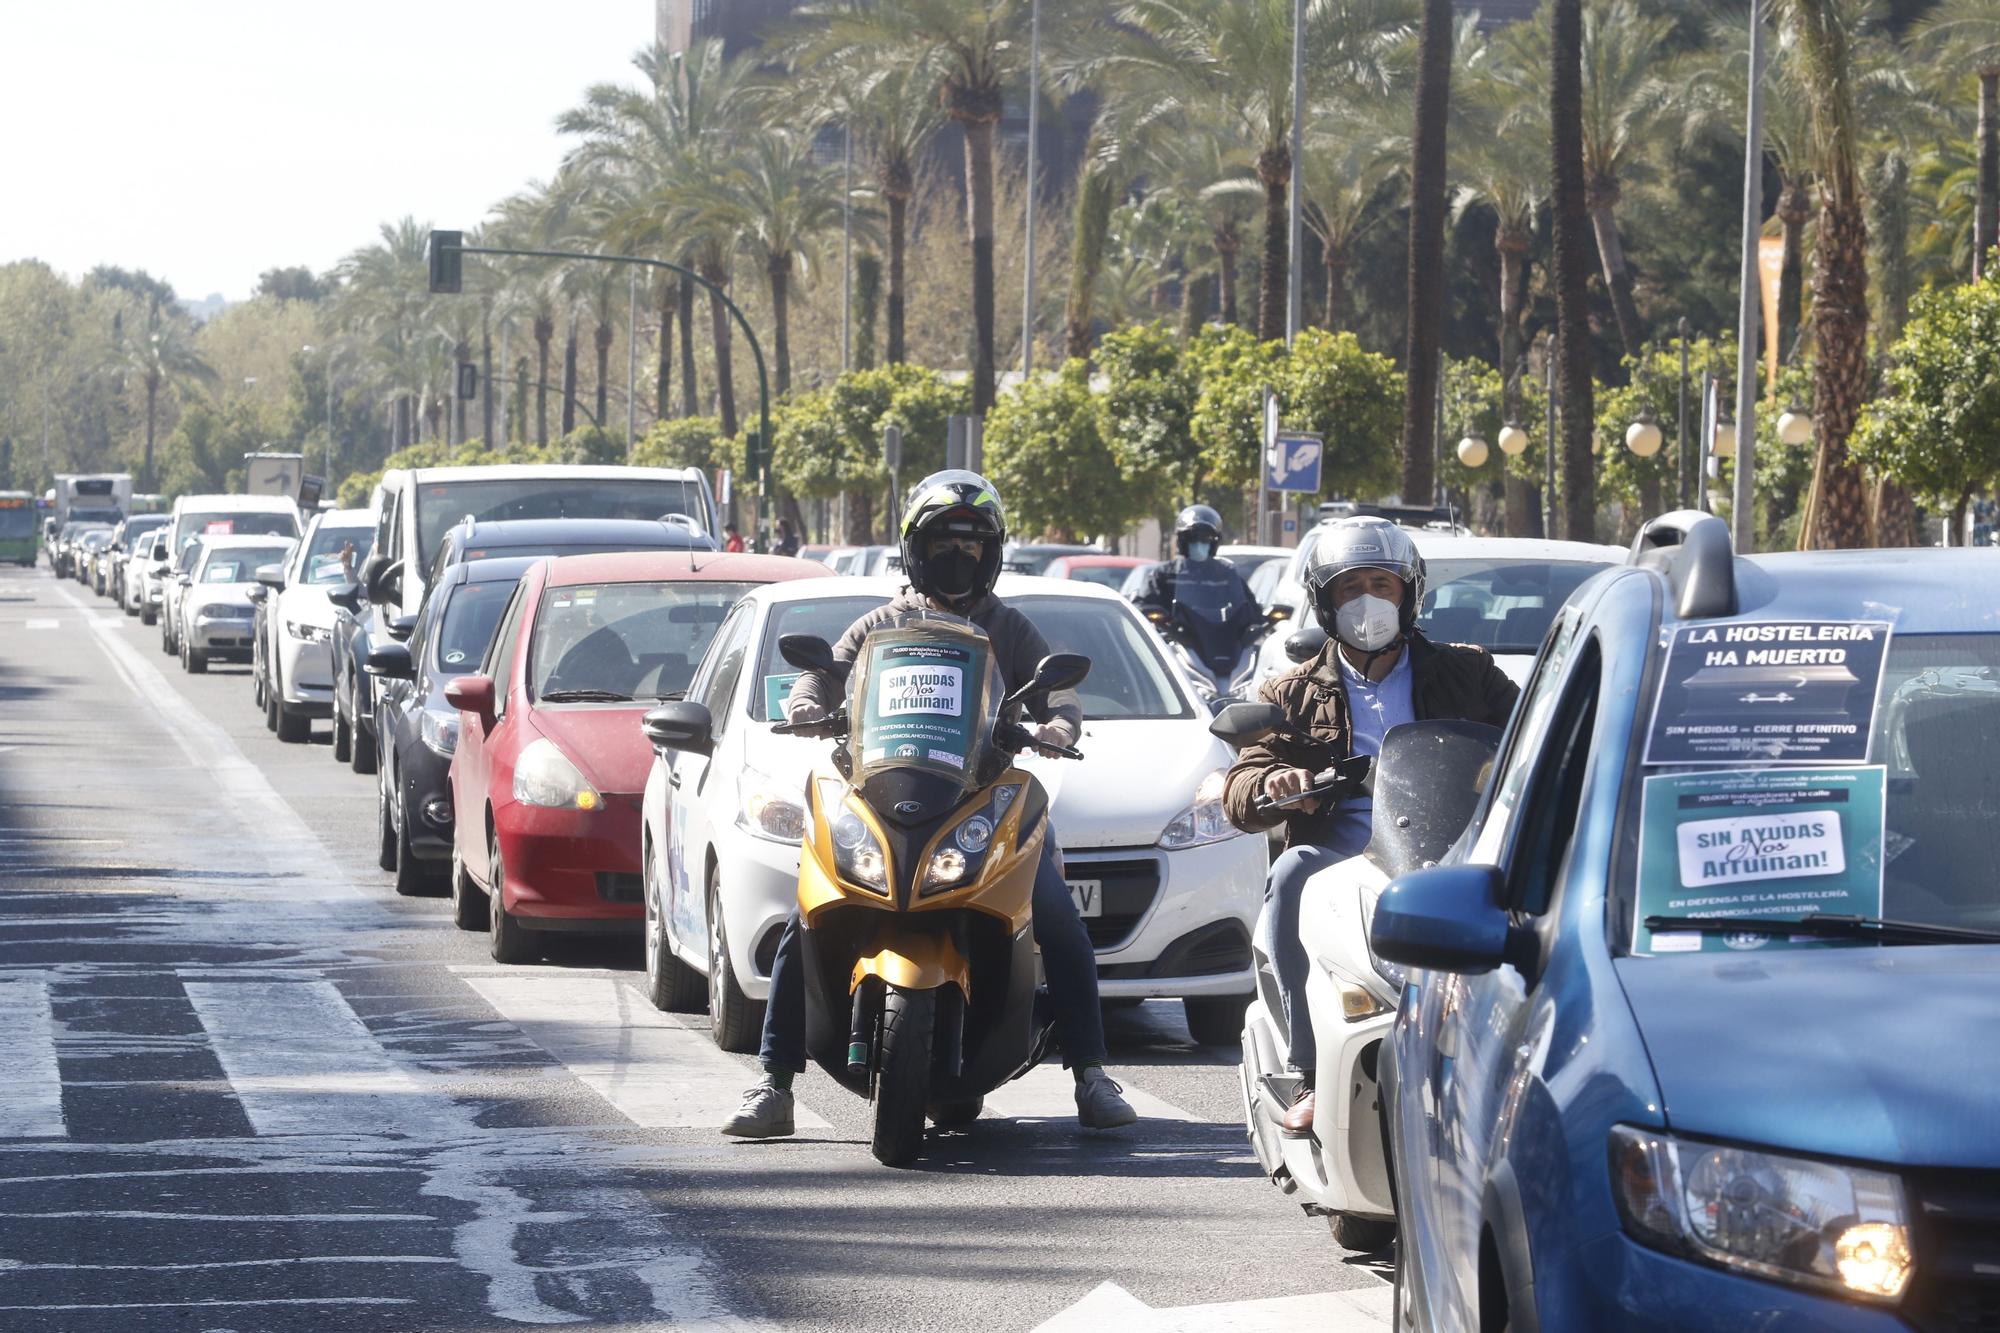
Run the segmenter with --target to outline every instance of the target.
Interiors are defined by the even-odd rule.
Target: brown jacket
[[[1260,832],[1286,822],[1286,845],[1324,842],[1330,812],[1259,813],[1253,808],[1269,772],[1282,767],[1302,767],[1316,772],[1351,756],[1352,728],[1336,640],[1330,639],[1320,655],[1269,680],[1258,692],[1262,701],[1278,705],[1289,719],[1312,736],[1310,743],[1279,736],[1243,748],[1227,774],[1224,799],[1227,816],[1237,828]],[[1502,672],[1485,649],[1473,646],[1435,644],[1414,631],[1407,642],[1412,674],[1412,700],[1417,720],[1461,719],[1504,727],[1518,695],[1518,687]]]
[[[1035,667],[1051,650],[1042,634],[1025,615],[988,594],[970,608],[966,618],[984,632],[992,644],[1004,688],[1010,692],[1033,678]],[[822,672],[805,672],[794,685],[787,702],[787,712],[804,701],[829,712],[843,701],[846,677],[868,634],[907,611],[933,609],[926,598],[906,588],[888,603],[852,623],[832,649],[841,672],[838,679],[827,679]],[[1078,697],[1073,690],[1051,694],[1046,701],[1030,705],[1029,711],[1039,723],[1066,722],[1072,741],[1081,735],[1083,715]]]

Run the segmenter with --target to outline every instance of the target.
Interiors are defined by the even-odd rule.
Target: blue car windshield
[[[1625,805],[1620,846],[1638,850],[1633,872],[1617,876],[1625,899],[1614,902],[1613,920],[1627,923],[1620,944],[1634,941],[1632,921],[1650,914],[1735,916],[1827,912],[1981,930],[2000,930],[2000,878],[1995,875],[1996,829],[2000,829],[2000,633],[1900,634],[1891,637],[1864,765],[1652,768]],[[1640,952],[1655,954],[1732,946],[1732,940],[1701,943],[1689,932],[1639,935]],[[1836,941],[1773,938],[1788,947],[1839,947]],[[1733,947],[1763,947],[1752,939],[1733,939]]]

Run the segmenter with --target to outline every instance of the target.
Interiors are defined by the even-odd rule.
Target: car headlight
[[[283,626],[290,637],[309,643],[324,643],[330,641],[332,631],[325,627],[287,620]]]
[[[1637,1240],[1652,1247],[1756,1275],[1854,1297],[1893,1302],[1903,1294],[1912,1273],[1909,1219],[1899,1178],[1880,1171],[1679,1138],[1655,1131],[1618,1126],[1610,1134],[1610,1163],[1614,1193],[1626,1230]]]
[[[420,736],[424,744],[441,756],[448,758],[454,754],[460,730],[460,714],[455,710],[425,708],[419,714]],[[516,769],[516,793],[518,798],[520,790],[519,782],[520,768]]]
[[[782,787],[769,777],[746,766],[739,774],[737,785],[739,804],[736,822],[739,828],[756,837],[779,843],[796,844],[802,840],[805,828],[805,811],[800,795]]]
[[[982,871],[988,855],[994,847],[994,834],[1009,808],[1022,791],[1021,784],[1005,784],[995,788],[987,800],[942,834],[930,853],[918,891],[920,896],[929,896],[975,880]]]
[[[513,796],[516,801],[534,806],[592,811],[602,808],[602,798],[556,745],[546,738],[538,738],[523,750],[516,764],[513,780]]]
[[[847,800],[841,783],[822,778],[819,785],[820,808],[831,821],[829,832],[834,850],[836,872],[842,877],[860,886],[885,895],[889,893],[887,856],[879,839],[866,819]]]
[[[1204,778],[1197,788],[1193,804],[1170,821],[1159,838],[1159,846],[1170,851],[1215,843],[1236,835],[1239,831],[1228,822],[1223,803],[1226,769],[1217,769]]]

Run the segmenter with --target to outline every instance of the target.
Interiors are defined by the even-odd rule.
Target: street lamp
[[[1457,444],[1456,453],[1461,464],[1467,468],[1476,470],[1486,463],[1490,455],[1489,447],[1486,441],[1474,426]]]
[[[1498,444],[1503,453],[1511,457],[1517,457],[1524,453],[1530,444],[1530,438],[1525,430],[1516,420],[1510,419],[1502,428],[1498,435]]]
[[[1813,424],[1809,411],[1795,402],[1780,416],[1777,425],[1778,439],[1783,445],[1796,447],[1809,443],[1813,437]]]
[[[1636,420],[1627,428],[1625,442],[1629,452],[1642,459],[1650,459],[1658,454],[1663,444],[1663,433],[1650,406],[1641,410]]]

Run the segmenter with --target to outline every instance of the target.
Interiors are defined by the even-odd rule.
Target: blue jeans
[[[1057,864],[1053,840],[1046,841],[1037,872],[1032,899],[1032,929],[1040,949],[1065,1066],[1103,1062],[1105,1051],[1094,948]],[[772,970],[759,1059],[766,1068],[803,1072],[806,1066],[803,962],[799,955],[800,918],[795,907],[780,938]]]
[[[1287,1061],[1295,1070],[1310,1071],[1316,1067],[1316,1042],[1305,994],[1309,962],[1299,933],[1300,903],[1303,888],[1311,875],[1347,858],[1327,848],[1313,845],[1297,845],[1286,850],[1271,866],[1266,885],[1266,906],[1258,922],[1258,946],[1271,958],[1281,994],[1290,1041]]]

